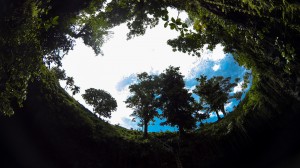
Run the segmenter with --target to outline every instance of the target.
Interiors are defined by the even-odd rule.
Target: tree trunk
[[[184,130],[182,126],[178,126],[179,128],[179,133],[180,137],[184,135],[185,134]]]
[[[219,114],[217,110],[216,113],[218,120],[221,120],[221,116],[220,118]]]
[[[221,110],[225,118],[226,114],[225,109],[223,105],[221,109]]]
[[[146,138],[148,137],[148,122],[145,121],[144,124],[144,132],[143,137]]]

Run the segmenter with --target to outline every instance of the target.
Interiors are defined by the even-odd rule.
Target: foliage
[[[26,99],[28,82],[35,79],[40,75],[43,64],[47,64],[49,68],[51,63],[61,66],[61,59],[73,46],[74,38],[69,35],[69,31],[71,18],[74,18],[80,10],[86,7],[82,2],[73,3],[66,12],[66,8],[61,8],[61,6],[66,6],[63,3],[70,4],[70,1],[60,2],[56,0],[50,1],[38,1],[28,0],[20,2],[5,0],[1,2],[1,16],[0,21],[1,25],[0,32],[1,35],[0,40],[0,102],[0,110],[2,114],[7,115],[13,114],[15,108],[22,106],[22,102]],[[73,93],[77,92],[79,88],[75,86]]]
[[[294,17],[299,14],[300,8],[298,4],[293,1],[262,1],[258,2],[250,0],[234,1],[223,1],[219,0],[215,1],[205,0],[204,1],[194,2],[187,6],[186,8],[190,18],[194,23],[194,31],[178,37],[177,39],[169,40],[168,44],[172,46],[174,51],[178,51],[187,52],[194,55],[200,56],[200,50],[208,43],[208,49],[212,49],[219,43],[225,47],[223,51],[232,53],[237,61],[242,65],[246,66],[250,69],[256,69],[255,72],[272,76],[274,79],[279,76],[284,80],[294,82],[294,75],[299,73],[299,60],[295,57],[299,51],[297,46],[298,40],[292,35],[299,34],[299,30],[296,25],[299,21],[299,17]],[[283,84],[287,91],[291,93],[292,87]],[[269,68],[271,66],[274,68]]]
[[[147,28],[152,28],[159,24],[159,18],[168,15],[167,7],[171,6],[172,7],[179,7],[183,5],[183,4],[176,0],[171,3],[167,1],[155,0],[148,1],[140,0],[113,0],[106,6],[104,16],[112,26],[116,26],[126,22],[129,29],[129,33],[127,34],[127,38],[130,39],[136,36],[143,35],[145,34]]]
[[[44,53],[41,47],[38,31],[44,28],[38,28],[43,24],[39,21],[40,17],[44,12],[35,10],[41,6],[41,3],[30,2],[22,4],[16,4],[13,2],[7,2],[3,6],[5,12],[0,19],[1,28],[0,29],[0,49],[1,47],[0,56],[0,110],[3,115],[12,115],[14,112],[13,108],[20,107],[22,106],[22,102],[26,99],[28,82],[35,76],[37,76],[41,67],[41,60],[39,56]],[[10,9],[10,6],[16,7],[16,9]]]
[[[66,76],[65,70],[61,69],[58,67],[52,67],[51,70],[55,75],[58,80],[65,80],[66,82],[65,90],[66,89],[70,89],[72,92],[73,97],[76,94],[80,92],[80,87],[76,85],[75,86],[74,78],[72,77]]]
[[[226,116],[225,107],[224,107],[226,103],[230,103],[228,101],[233,98],[238,98],[236,93],[232,97],[230,94],[233,90],[233,88],[237,86],[237,83],[239,79],[235,79],[234,83],[230,83],[231,77],[224,78],[223,76],[218,76],[207,79],[207,76],[201,75],[200,78],[196,78],[199,83],[196,87],[196,88],[193,92],[198,95],[200,96],[200,104],[207,109],[207,112],[216,112],[219,121],[219,119],[221,119],[218,113],[219,109],[223,114],[225,116]],[[242,94],[237,94],[240,95]]]
[[[199,121],[201,126],[203,125],[203,122],[202,121],[209,118],[210,117],[208,113],[205,112],[203,113],[196,112],[195,115],[195,119]]]
[[[58,67],[52,67],[51,70],[55,75],[58,80],[65,80],[66,79],[66,75],[65,70],[61,69]]]
[[[85,94],[82,94],[82,96],[86,102],[88,104],[92,106],[95,113],[99,114],[101,116],[109,118],[111,117],[111,112],[116,110],[117,106],[117,103],[115,99],[107,92],[103,90],[91,88],[86,90],[85,89]]]
[[[151,75],[149,75],[145,72],[144,72],[137,75],[138,79],[137,83],[129,86],[129,91],[133,94],[124,102],[128,105],[126,106],[134,109],[132,114],[130,115],[140,119],[140,126],[144,126],[144,137],[147,137],[148,133],[148,126],[151,121],[154,121],[154,117],[158,117],[158,112],[157,112],[159,105],[158,98],[157,100],[157,95],[158,83],[157,76]]]
[[[179,68],[171,66],[163,72],[160,76],[160,97],[159,99],[162,104],[162,112],[163,110],[162,116],[166,118],[166,122],[161,124],[168,124],[172,126],[178,126],[181,134],[183,134],[185,130],[192,129],[195,125],[195,120],[192,115],[193,113],[193,108],[192,104],[194,100],[189,92],[185,89],[185,85],[183,77],[179,71]]]
[[[180,32],[180,35],[183,37],[184,36],[187,31],[188,33],[188,26],[187,24],[182,22],[180,18],[176,18],[176,19],[172,17],[170,21],[169,18],[169,17],[170,16],[166,15],[161,19],[164,21],[165,21],[164,27],[166,28],[166,27],[170,26],[171,31],[172,30],[176,29],[175,30]]]
[[[183,29],[185,34],[167,42],[176,50],[197,55],[206,43],[211,50],[217,44],[222,44],[226,52],[232,53],[239,64],[244,65],[253,71],[253,84],[244,101],[223,120],[215,124],[205,124],[197,134],[191,134],[178,145],[172,142],[175,135],[162,133],[156,136],[178,147],[184,167],[243,167],[251,157],[251,167],[258,167],[262,165],[260,156],[266,157],[265,165],[271,167],[282,161],[290,162],[299,146],[298,132],[299,128],[299,46],[299,3],[295,0],[265,0],[261,1],[247,0],[193,0],[189,1],[177,0],[112,0],[105,5],[103,0],[87,0],[83,1],[63,0],[40,1],[28,0],[21,1],[13,0],[2,0],[0,8],[0,112],[5,115],[10,115],[17,110],[18,114],[9,118],[1,117],[1,149],[8,149],[3,152],[5,163],[14,164],[15,158],[35,158],[30,163],[26,161],[26,165],[36,161],[43,165],[27,167],[155,167],[174,167],[174,160],[168,152],[164,151],[161,144],[136,140],[142,133],[111,126],[96,118],[63,91],[57,82],[53,82],[54,74],[50,75],[44,65],[54,64],[61,65],[61,58],[72,49],[76,38],[82,38],[85,43],[93,48],[96,54],[101,54],[101,45],[110,35],[109,29],[126,22],[129,28],[128,38],[144,34],[147,28],[156,26],[160,18],[164,18],[167,26],[174,29]],[[172,78],[168,78],[176,84],[165,80],[161,101],[168,114],[180,114],[185,123],[193,116],[189,113],[172,113],[189,111],[191,101],[179,74],[178,83]],[[185,32],[181,22],[174,18],[170,20],[166,17],[168,7],[186,11],[194,24],[194,32]],[[26,150],[9,161],[5,160],[10,155],[21,151],[10,148],[11,144],[29,144],[21,149]],[[169,125],[179,126],[178,117],[168,117]],[[24,163],[20,165],[7,167],[24,167]],[[42,154],[35,157],[35,151]],[[24,107],[19,109],[26,98]],[[269,154],[281,153],[286,156]],[[272,150],[275,145],[277,150]],[[30,89],[28,94],[28,84]],[[280,148],[284,144],[284,148]]]

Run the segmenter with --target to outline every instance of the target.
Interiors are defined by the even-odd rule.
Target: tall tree
[[[162,112],[163,110],[162,116],[166,118],[166,121],[161,124],[165,125],[167,124],[173,126],[178,126],[180,135],[184,134],[186,129],[192,129],[195,125],[195,120],[193,116],[192,117],[193,111],[193,104],[192,106],[194,100],[190,93],[185,89],[185,84],[183,79],[183,75],[179,72],[179,67],[170,66],[165,72],[160,75],[160,101],[162,105]]]
[[[215,76],[207,80],[207,76],[201,75],[197,80],[199,83],[196,87],[193,92],[199,96],[200,96],[200,101],[201,105],[203,102],[203,107],[207,108],[208,112],[216,112],[218,119],[218,120],[222,118],[219,115],[218,111],[222,112],[225,117],[226,115],[225,108],[225,104],[229,102],[229,100],[235,98],[240,98],[237,96],[241,96],[240,92],[235,93],[234,95],[230,95],[230,94],[233,90],[234,87],[237,86],[238,78],[232,83],[230,82],[231,78],[231,77],[224,78],[223,76]]]
[[[204,105],[200,102],[194,101],[193,106],[194,110],[194,114],[193,114],[195,119],[196,119],[197,122],[200,122],[200,126],[203,125],[204,125],[202,121],[209,118],[210,117],[208,112],[203,110],[205,110],[205,107],[202,106]]]
[[[117,103],[115,99],[107,92],[103,90],[99,89],[90,88],[90,89],[85,90],[85,94],[82,94],[82,96],[86,102],[88,104],[93,106],[93,111],[101,116],[108,118],[112,117],[111,116],[111,112],[116,110],[117,107]]]
[[[140,120],[140,125],[144,127],[144,137],[148,137],[148,126],[151,121],[154,121],[154,117],[158,116],[158,111],[159,103],[157,99],[157,93],[158,83],[157,76],[151,75],[149,75],[145,72],[144,72],[137,75],[138,80],[137,83],[129,86],[130,91],[132,95],[124,102],[127,104],[127,107],[133,108],[133,112],[130,116],[138,117]]]
[[[194,23],[194,31],[186,33],[184,36],[180,36],[176,39],[169,40],[168,44],[172,46],[175,51],[181,51],[200,56],[200,50],[208,43],[208,49],[213,49],[218,44],[223,44],[225,52],[233,54],[235,58],[240,64],[252,69],[252,71],[261,74],[282,86],[283,90],[291,93],[296,82],[294,76],[299,74],[299,58],[295,57],[300,51],[297,46],[300,30],[298,25],[300,17],[295,17],[300,15],[300,5],[295,1],[257,1],[239,0],[233,1],[213,0],[202,0],[197,2],[193,1],[187,9],[190,18]],[[289,82],[281,82],[283,81],[291,81]]]

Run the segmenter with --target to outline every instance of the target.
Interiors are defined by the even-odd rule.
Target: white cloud
[[[220,65],[219,64],[215,64],[212,68],[215,72],[216,71],[220,69]]]
[[[138,126],[137,127],[137,123],[132,121],[132,119],[130,118],[125,117],[121,119],[122,121],[122,125],[120,124],[122,126],[126,128],[134,129],[137,130],[142,128]]]
[[[217,117],[216,112],[212,112],[210,113],[209,114],[210,118]]]
[[[187,89],[189,93],[193,93],[194,92],[192,91],[196,89],[196,85],[195,85],[190,88],[185,88]]]
[[[218,44],[213,51],[208,50],[201,55],[205,58],[203,59],[215,61],[216,62],[221,60],[225,58],[226,55],[223,50],[224,47],[220,44]],[[205,44],[204,49],[208,46],[206,45]]]
[[[131,114],[132,110],[126,107],[125,101],[129,94],[127,83],[122,83],[122,79],[129,77],[133,74],[139,73],[145,71],[149,73],[160,73],[170,66],[179,66],[182,74],[188,79],[194,78],[197,73],[203,69],[208,68],[206,64],[209,61],[215,61],[217,63],[225,57],[222,46],[218,45],[214,51],[204,52],[203,53],[201,58],[189,56],[189,55],[178,52],[172,52],[171,47],[166,44],[168,39],[176,38],[178,36],[178,32],[167,29],[163,27],[163,22],[155,28],[148,30],[144,36],[135,38],[128,41],[126,39],[126,34],[128,30],[125,24],[114,28],[114,37],[105,43],[102,48],[105,56],[98,56],[96,57],[91,48],[84,45],[82,40],[77,40],[73,51],[70,51],[68,55],[63,60],[63,68],[65,69],[68,76],[73,76],[76,84],[81,87],[81,94],[83,94],[85,90],[91,87],[108,91],[117,101],[118,105],[117,111],[112,113],[110,121],[113,124],[119,124],[122,126],[129,128],[134,127],[135,123],[130,122],[132,118],[128,116]],[[75,96],[76,101],[77,100],[92,111],[92,107],[86,105],[80,94]]]
[[[243,81],[242,81],[238,83],[236,87],[233,88],[233,93],[236,93],[242,91],[242,87]]]

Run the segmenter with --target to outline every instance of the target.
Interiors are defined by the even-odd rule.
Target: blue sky
[[[117,100],[118,106],[117,111],[112,113],[111,119],[106,119],[112,124],[118,124],[127,128],[140,129],[130,116],[132,109],[126,107],[125,101],[130,94],[128,86],[136,81],[136,73],[146,72],[154,74],[158,74],[162,72],[171,65],[176,67],[180,67],[180,71],[185,77],[186,85],[187,89],[192,89],[196,83],[195,78],[201,74],[205,74],[209,77],[218,75],[229,76],[233,78],[242,77],[245,72],[244,68],[238,66],[231,55],[223,53],[222,46],[218,45],[213,52],[203,49],[201,58],[191,56],[180,52],[173,52],[171,47],[166,44],[168,39],[176,38],[180,33],[164,28],[162,21],[157,27],[147,30],[145,35],[128,41],[126,39],[126,34],[128,30],[125,24],[119,26],[112,29],[114,33],[112,38],[105,43],[102,48],[105,56],[95,56],[92,49],[84,45],[81,40],[77,40],[74,49],[62,59],[63,66],[68,76],[74,76],[75,84],[81,87],[81,92],[73,97],[89,109],[92,110],[92,107],[87,105],[84,101],[81,96],[87,88],[93,88],[107,90]],[[169,130],[174,131],[174,128],[168,127],[161,127],[158,122],[149,126],[149,131],[162,131]],[[171,15],[177,16],[177,11],[171,11]],[[187,17],[184,13],[179,16],[183,19]],[[234,105],[227,105],[228,110]],[[65,85],[62,81],[61,86]],[[215,119],[213,115],[211,120]]]
[[[217,61],[211,60],[207,60],[205,68],[198,70],[195,71],[196,77],[198,77],[203,74],[208,76],[208,78],[210,78],[214,76],[218,76],[231,77],[233,81],[233,79],[238,78],[243,79],[244,74],[248,71],[243,67],[239,66],[237,62],[234,59],[231,54],[227,54],[224,58]],[[149,131],[152,132],[171,130],[171,131],[176,130],[178,130],[176,128],[161,126],[158,124],[162,121],[158,119],[157,118],[156,122],[149,126]],[[197,81],[193,78],[190,78],[185,80],[186,86],[187,89],[192,90],[194,89],[195,85],[197,85]],[[237,106],[239,102],[235,99],[234,98],[231,102],[226,105],[226,110],[227,112],[231,112],[233,110],[234,106]],[[204,121],[205,122],[213,122],[217,120],[217,116],[213,113],[210,118]],[[194,95],[194,99],[198,100],[198,97]],[[237,86],[236,91],[240,90]],[[245,91],[248,91],[249,87],[248,89]]]

